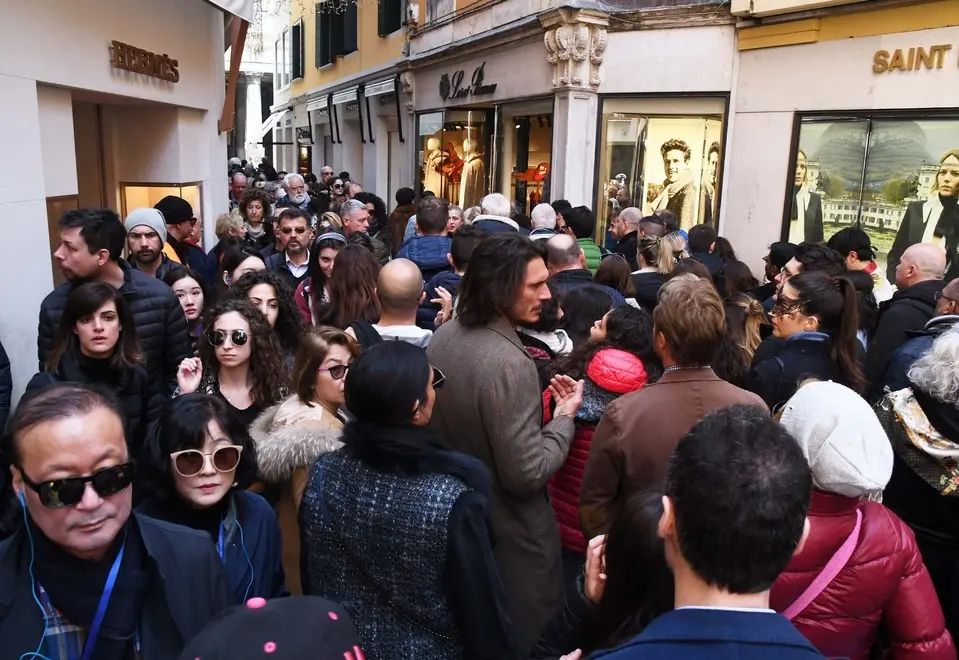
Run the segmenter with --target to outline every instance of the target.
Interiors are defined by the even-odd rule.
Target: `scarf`
[[[259,239],[266,234],[266,227],[265,223],[261,223],[257,229],[247,222],[243,225],[248,236],[254,241]]]
[[[92,625],[112,565],[125,541],[124,555],[96,643],[94,657],[98,660],[133,660],[135,656],[133,640],[138,624],[140,612],[146,598],[150,579],[146,567],[147,554],[135,521],[132,517],[120,532],[104,558],[98,561],[83,560],[65,551],[48,539],[31,519],[29,523],[34,545],[34,577],[47,593],[54,607],[72,624],[88,628]]]
[[[942,210],[938,219],[934,235],[943,238],[947,260],[944,280],[948,282],[959,274],[959,232],[959,197],[944,197],[939,194],[939,199],[942,205]]]
[[[218,540],[220,524],[223,520],[232,496],[228,494],[225,498],[215,505],[204,509],[193,507],[178,495],[163,499],[152,500],[144,504],[143,510],[148,516],[208,533],[215,544]]]

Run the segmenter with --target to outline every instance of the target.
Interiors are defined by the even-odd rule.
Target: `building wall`
[[[205,221],[207,242],[212,238],[215,213],[225,209],[227,196],[225,138],[216,131],[225,91],[223,81],[224,20],[222,12],[202,0],[102,0],[92,3],[46,0],[21,5],[0,24],[0,95],[6,129],[0,135],[0,215],[7,224],[6,240],[0,242],[0,309],[7,310],[0,319],[0,340],[11,358],[16,396],[36,370],[37,311],[54,284],[47,206],[49,198],[79,194],[73,103],[85,100],[103,105],[105,142],[114,141],[103,156],[109,204],[115,205],[118,177],[167,175],[171,181],[202,181],[204,198],[198,213]],[[180,80],[175,84],[112,68],[109,49],[112,39],[178,60]],[[82,117],[92,116],[90,107],[85,107]],[[89,143],[83,143],[80,150],[88,152]]]

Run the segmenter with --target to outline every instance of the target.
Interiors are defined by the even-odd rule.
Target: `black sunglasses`
[[[21,473],[24,483],[36,493],[44,507],[53,509],[74,506],[82,500],[87,483],[91,484],[93,488],[100,497],[107,497],[122,492],[132,484],[134,463],[128,462],[122,464],[102,469],[84,477],[72,477],[47,481],[39,484],[30,480],[21,469]]]
[[[318,372],[327,372],[333,380],[340,380],[346,375],[351,365],[346,365],[338,364],[340,365],[335,365],[328,368],[319,368]]]
[[[225,342],[228,335],[235,346],[241,346],[246,344],[249,339],[247,331],[236,329],[229,332],[225,330],[218,330],[212,329],[206,332],[207,341],[214,347],[222,346]]]

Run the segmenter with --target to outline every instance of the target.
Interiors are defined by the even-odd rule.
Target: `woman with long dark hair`
[[[846,276],[853,284],[857,293],[859,317],[859,325],[857,336],[865,352],[875,332],[878,323],[879,313],[879,305],[874,294],[875,280],[867,271],[847,271]]]
[[[723,272],[725,277],[725,291],[727,300],[734,298],[742,294],[746,294],[758,287],[759,283],[745,263],[737,260],[733,260],[725,263],[723,268]]]
[[[628,262],[624,256],[615,253],[611,253],[602,259],[599,267],[594,276],[594,283],[607,286],[621,293],[629,305],[639,306],[635,299],[636,293],[631,277],[632,273]]]
[[[177,373],[179,395],[200,392],[219,396],[248,428],[262,411],[288,396],[290,389],[289,378],[279,341],[262,313],[245,300],[230,299],[219,304],[208,317],[205,339],[200,345],[199,357],[183,359]]]
[[[242,275],[253,271],[266,270],[264,258],[257,250],[245,245],[232,247],[226,250],[220,264],[219,297],[224,297],[229,289]]]
[[[322,311],[323,306],[330,301],[329,284],[332,277],[336,257],[340,250],[347,245],[347,240],[342,234],[335,232],[329,232],[320,235],[315,241],[311,250],[307,278],[298,285],[294,297],[299,312],[306,326],[319,326],[318,312]]]
[[[597,285],[591,284],[585,284],[569,291],[561,301],[563,323],[562,327],[573,341],[573,345],[577,348],[589,342],[590,331],[594,324],[613,308],[613,298],[608,292]]]
[[[784,340],[753,362],[746,388],[762,397],[771,410],[787,401],[796,391],[801,381],[807,378],[836,381],[862,394],[865,384],[862,367],[856,357],[862,353],[858,348],[858,298],[853,284],[846,277],[832,277],[822,271],[796,275],[784,283],[771,314],[774,335]]]
[[[271,271],[250,271],[238,279],[230,289],[229,297],[248,301],[261,311],[276,334],[290,370],[299,347],[299,342],[304,330],[303,322],[293,300],[292,293],[284,280]]]
[[[319,316],[321,324],[328,325],[344,330],[352,323],[357,320],[375,324],[379,320],[380,308],[376,293],[376,284],[379,271],[379,266],[370,251],[362,246],[349,244],[337,254],[334,263],[333,276],[330,281],[329,292],[329,300]]]
[[[36,374],[27,385],[27,391],[40,389],[62,382],[98,384],[113,392],[121,402],[127,425],[129,443],[135,456],[143,442],[149,422],[157,416],[163,399],[150,387],[129,304],[119,290],[104,282],[94,281],[77,286],[70,292],[54,338],[53,348],[43,370]]]
[[[205,302],[204,288],[205,284],[202,278],[189,267],[177,267],[167,273],[163,280],[173,291],[179,301],[187,321],[194,355],[197,351],[199,342],[202,335],[202,318]]]
[[[640,493],[627,501],[614,520],[607,535],[594,538],[590,543],[584,579],[567,591],[566,604],[547,627],[532,654],[534,660],[553,658],[580,649],[584,658],[596,651],[612,648],[638,635],[657,617],[674,609],[674,579],[666,561],[664,545],[658,534],[658,526],[663,513],[662,492]]]
[[[260,496],[246,490],[256,476],[256,448],[244,424],[231,412],[227,403],[218,397],[200,393],[181,396],[170,402],[152,429],[139,466],[144,474],[147,499],[137,510],[151,517],[196,529],[208,534],[226,571],[236,603],[244,603],[250,598],[273,598],[287,595],[281,556],[281,537],[277,518],[269,504]]]
[[[505,594],[492,553],[489,515],[490,475],[479,460],[447,449],[444,439],[428,428],[436,394],[445,377],[430,365],[423,350],[405,342],[383,342],[367,349],[351,365],[345,381],[345,403],[355,419],[343,429],[343,449],[322,455],[313,466],[300,508],[304,592],[341,603],[355,622],[366,654],[378,658],[514,658]]]

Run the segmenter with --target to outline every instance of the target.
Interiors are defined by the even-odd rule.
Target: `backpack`
[[[372,324],[362,321],[354,321],[347,328],[352,329],[358,342],[364,350],[374,345],[384,341]]]

